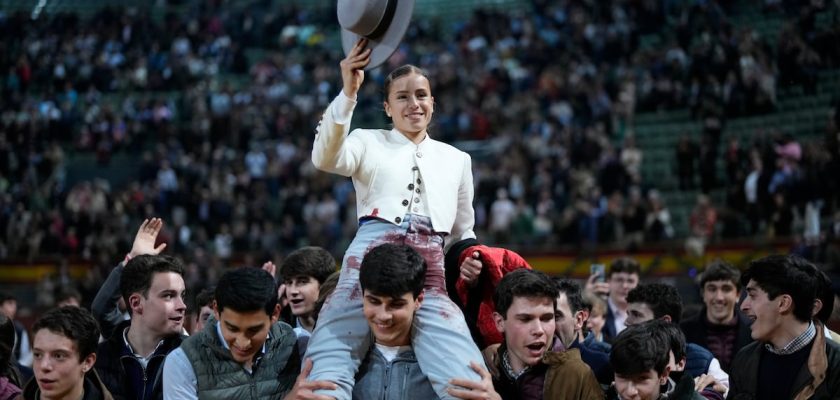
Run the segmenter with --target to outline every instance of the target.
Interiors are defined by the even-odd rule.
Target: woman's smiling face
[[[424,138],[434,110],[434,99],[431,93],[430,84],[427,78],[420,74],[413,72],[395,79],[390,83],[387,99],[384,103],[384,107],[387,114],[392,120],[395,128],[412,140],[418,141]]]

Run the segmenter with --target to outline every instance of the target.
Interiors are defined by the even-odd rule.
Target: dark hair
[[[77,289],[68,286],[64,286],[57,291],[55,299],[56,304],[75,298],[81,303],[83,299],[81,293]]]
[[[362,291],[368,291],[376,295],[397,298],[411,292],[415,299],[419,296],[424,286],[427,265],[425,259],[415,250],[409,246],[386,243],[371,249],[364,257],[360,265],[359,280]]]
[[[17,386],[21,385],[19,373],[14,365],[13,352],[16,341],[16,333],[13,321],[2,313],[0,313],[0,376],[8,378],[11,382]]]
[[[410,64],[406,64],[395,69],[389,73],[386,77],[384,81],[383,88],[383,97],[385,101],[387,101],[390,90],[391,85],[393,81],[401,77],[406,76],[412,74],[417,74],[427,78],[428,80],[428,75],[426,71],[416,66]]]
[[[155,274],[170,272],[176,273],[183,278],[184,274],[184,268],[182,263],[178,258],[162,255],[140,255],[133,258],[124,266],[120,279],[120,289],[122,297],[127,305],[131,304],[129,300],[130,296],[135,293],[141,293],[144,298],[148,298],[148,292],[151,286]],[[131,307],[127,307],[131,314]]]
[[[650,307],[654,314],[654,318],[661,318],[668,315],[673,323],[679,323],[682,313],[682,301],[677,289],[672,286],[660,283],[649,283],[640,285],[630,291],[627,296],[627,303],[645,303]]]
[[[653,320],[649,327],[654,330],[659,330],[668,335],[670,346],[670,350],[673,352],[675,360],[677,363],[681,360],[686,357],[686,339],[684,334],[677,324],[668,323],[663,320]]]
[[[616,375],[633,376],[653,370],[660,376],[664,373],[669,361],[670,339],[661,329],[650,329],[663,321],[652,320],[642,324],[629,326],[618,335],[612,345],[612,349],[610,353],[610,363]]]
[[[214,300],[216,287],[215,286],[211,286],[201,290],[195,297],[195,305],[196,311],[199,311],[202,307],[206,306],[211,307]]]
[[[0,291],[0,304],[4,303],[11,300],[13,301],[17,301],[16,297],[12,294],[9,292],[2,291],[1,293]]]
[[[613,274],[618,273],[625,273],[632,274],[641,275],[641,267],[638,261],[632,258],[628,257],[622,257],[613,261],[610,265],[609,270],[607,274],[607,278],[610,278]]]
[[[327,299],[334,291],[336,287],[340,277],[340,271],[335,271],[320,285],[319,290],[319,295],[314,306],[312,315],[317,323],[317,318],[323,306]]]
[[[591,308],[583,299],[581,286],[576,282],[568,279],[554,278],[553,280],[558,289],[559,293],[565,294],[572,313],[575,313],[581,310]]]
[[[493,298],[496,311],[506,320],[508,310],[516,297],[537,298],[550,298],[554,307],[556,307],[556,298],[558,294],[558,289],[552,280],[544,273],[540,271],[524,268],[520,268],[505,274],[496,287]]]
[[[811,263],[796,255],[771,255],[757,260],[751,261],[748,268],[741,278],[742,285],[746,286],[751,280],[755,282],[757,286],[767,293],[768,299],[774,299],[783,294],[788,294],[793,300],[794,305],[793,314],[796,319],[802,322],[807,322],[811,320],[814,302],[816,298],[818,280],[813,272],[808,272],[816,269]]]
[[[63,306],[65,307],[55,308],[46,312],[34,324],[32,329],[34,338],[40,330],[46,329],[53,333],[66,337],[75,343],[79,354],[79,361],[81,362],[89,355],[96,352],[100,334],[100,330],[96,320],[90,312],[83,308],[72,306]]]
[[[299,276],[306,276],[314,278],[321,284],[336,270],[336,262],[332,255],[326,250],[320,247],[312,246],[307,246],[298,249],[289,254],[280,266],[279,270],[280,276],[284,279],[290,279]]]
[[[243,267],[226,272],[219,280],[215,292],[215,299],[218,312],[221,313],[226,307],[238,312],[251,312],[263,310],[267,315],[272,316],[276,307],[278,299],[275,282],[271,274],[259,268]]]
[[[705,288],[705,283],[712,281],[728,281],[733,283],[738,291],[740,291],[741,287],[740,279],[741,275],[739,270],[735,268],[730,264],[721,260],[716,260],[708,265],[701,276],[700,285],[701,290]]]

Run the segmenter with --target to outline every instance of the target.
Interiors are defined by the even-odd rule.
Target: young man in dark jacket
[[[748,295],[741,304],[741,310],[752,321],[751,336],[755,341],[741,350],[736,356],[732,364],[731,383],[728,399],[744,400],[749,399],[773,400],[778,399],[840,399],[840,346],[825,337],[823,323],[812,319],[818,284],[817,269],[813,264],[796,256],[773,255],[751,262],[741,281]]]
[[[92,314],[99,324],[106,341],[99,344],[96,368],[105,384],[116,399],[162,399],[162,366],[165,355],[179,346],[184,335],[183,325],[186,308],[184,301],[185,286],[183,277],[184,267],[178,259],[159,255],[167,244],[156,245],[157,237],[164,223],[158,218],[144,220],[137,232],[131,249],[123,262],[113,269],[95,297],[91,307]],[[117,306],[118,299],[124,302],[130,318],[126,321]]]
[[[184,302],[185,286],[183,277],[184,269],[179,259],[160,255],[137,255],[121,268],[120,291],[131,315],[131,319],[116,326],[109,339],[99,345],[96,368],[105,384],[117,399],[162,399],[162,366],[166,355],[181,344],[186,307]]]
[[[750,321],[737,310],[741,287],[740,280],[740,272],[729,264],[721,261],[717,261],[710,264],[703,273],[700,282],[700,288],[704,305],[700,313],[690,318],[683,320],[680,324],[688,342],[707,348],[719,361],[723,370],[729,373],[731,361],[740,349],[753,341],[750,335]]]
[[[114,398],[102,383],[93,367],[97,358],[96,349],[100,332],[96,321],[87,310],[72,306],[67,306],[47,311],[33,326],[33,368],[35,376],[24,388],[23,396],[24,400],[53,399],[111,400]]]
[[[677,290],[672,286],[660,283],[649,283],[640,285],[631,291],[627,296],[628,306],[628,312],[627,325],[630,326],[655,319],[661,319],[678,327],[682,311],[682,301]],[[718,384],[728,387],[729,376],[721,369],[719,361],[707,349],[692,343],[686,343],[686,357],[685,372],[696,378],[704,374],[711,375]]]
[[[675,358],[681,357],[679,353],[684,353],[684,337],[677,327],[658,319],[630,326],[616,337],[610,356],[610,360],[615,372],[615,381],[608,391],[606,398],[610,400],[706,400],[703,396],[696,392],[694,381],[689,375],[673,376],[676,363]]]
[[[551,279],[542,272],[526,269],[517,269],[505,275],[499,283],[494,294],[495,311],[494,316],[499,331],[504,335],[504,339],[495,356],[495,365],[498,375],[494,380],[494,386],[503,399],[603,399],[603,392],[591,369],[583,362],[577,349],[565,350],[561,342],[555,339],[555,309],[558,289]]]

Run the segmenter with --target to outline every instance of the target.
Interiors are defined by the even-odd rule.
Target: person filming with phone
[[[596,267],[600,264],[594,264],[590,269],[591,274],[586,283],[585,292],[599,297],[606,298],[607,310],[605,321],[602,331],[604,340],[610,342],[626,327],[625,323],[627,316],[627,294],[639,284],[640,264],[635,259],[628,257],[623,257],[615,260],[610,264],[609,269],[605,275],[602,268]]]

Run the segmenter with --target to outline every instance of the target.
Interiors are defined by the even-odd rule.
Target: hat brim
[[[369,70],[377,67],[386,61],[395,51],[398,47],[410,23],[414,7],[415,0],[398,0],[391,23],[385,33],[376,38],[368,38],[367,48],[372,49],[370,58],[370,62],[364,69]],[[349,53],[360,37],[360,36],[341,27],[341,37],[343,50],[345,55]]]

